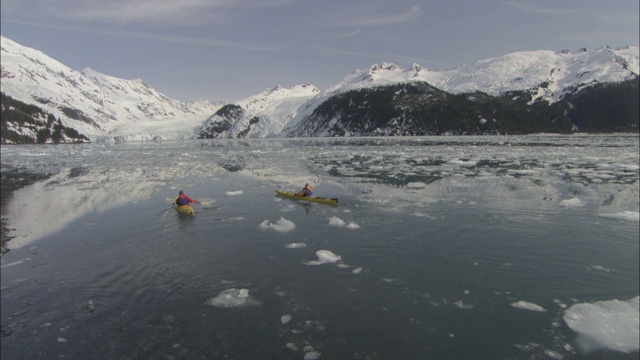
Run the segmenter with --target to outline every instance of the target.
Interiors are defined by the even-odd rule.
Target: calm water
[[[3,203],[2,215],[13,229],[12,250],[2,258],[2,359],[172,359],[508,359],[551,358],[636,359],[638,354],[605,349],[584,354],[576,342],[576,334],[563,320],[563,314],[572,304],[635,298],[639,294],[638,197],[638,137],[571,137],[502,137],[244,141],[61,146],[18,146],[2,148],[3,174],[54,173],[50,179],[16,190]],[[276,188],[296,190],[307,182],[313,184],[315,195],[340,198],[339,206],[306,205],[273,196]],[[178,215],[167,200],[180,189],[200,201],[194,219]],[[337,261],[314,265],[319,250],[331,251]],[[513,306],[518,300],[531,305],[527,309]],[[531,310],[535,304],[547,311]]]

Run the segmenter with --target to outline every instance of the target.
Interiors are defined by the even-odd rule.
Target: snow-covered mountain
[[[323,91],[310,84],[298,85],[288,89],[278,86],[234,104],[213,104],[209,102],[186,103],[168,98],[140,80],[122,80],[88,68],[78,73],[39,51],[22,46],[2,36],[2,62],[1,85],[4,93],[24,103],[37,105],[62,120],[63,124],[73,128],[95,140],[101,137],[117,138],[129,140],[186,138],[266,137],[277,136],[327,136],[331,134],[311,130],[314,121],[329,121],[339,127],[345,106],[334,114],[327,112],[336,108],[335,103],[328,105],[327,100],[348,96],[354,91],[384,88],[393,89],[426,89],[425,83],[433,87],[427,91],[442,98],[452,95],[479,92],[502,98],[525,99],[527,105],[563,103],[552,111],[566,111],[573,107],[576,95],[588,88],[593,89],[602,84],[614,84],[638,79],[638,45],[619,48],[603,47],[592,50],[533,51],[513,53],[442,71],[428,70],[417,64],[405,69],[390,63],[375,64],[369,69],[354,71],[337,84]],[[391,130],[383,128],[387,121],[395,124],[406,123],[399,117],[385,119],[380,111],[369,123],[384,126],[376,131],[381,134],[402,134],[397,127]],[[421,102],[421,113],[411,121],[423,121],[425,112],[435,111],[432,104],[425,108],[425,93],[404,99]],[[360,115],[372,104],[360,94]],[[473,114],[449,114],[449,118],[480,116],[476,107]],[[631,108],[630,114],[637,113],[637,103],[623,105]],[[617,124],[610,129],[624,129],[630,126]],[[606,110],[618,105],[609,100]],[[499,132],[505,127],[499,126],[491,131]],[[488,106],[493,106],[496,100],[489,99]],[[464,104],[468,105],[475,100],[468,98]],[[332,134],[348,133],[343,129]],[[637,90],[637,85],[631,85],[632,92]],[[317,111],[324,104],[322,115]],[[400,106],[390,101],[389,106]],[[299,129],[309,129],[305,134]]]
[[[78,72],[51,58],[42,52],[20,45],[5,37],[1,37],[1,80],[2,92],[11,97],[24,103],[36,105],[60,119],[65,126],[72,127],[93,140],[103,136],[115,138],[134,139],[193,137],[194,132],[209,116],[220,108],[223,104],[214,104],[206,101],[187,103],[172,99],[160,93],[141,80],[125,80],[105,75],[89,68]]]
[[[331,97],[353,90],[395,85],[405,83],[426,82],[441,90],[454,94],[469,93],[478,91],[497,96],[516,91],[525,91],[531,95],[531,103],[542,100],[552,103],[557,102],[569,93],[573,94],[586,87],[601,83],[613,83],[637,78],[639,73],[639,46],[628,46],[616,49],[606,46],[593,50],[582,49],[572,52],[565,50],[556,52],[544,50],[512,53],[500,57],[492,58],[444,71],[437,71],[426,69],[415,63],[408,70],[391,63],[374,64],[371,68],[363,70],[358,69],[346,77],[338,84],[329,88],[303,105],[297,116],[288,124],[287,129],[294,128],[302,121],[310,116],[317,107]]]
[[[229,112],[230,108],[224,108],[209,118],[201,128],[197,136],[201,138],[227,138],[248,137],[259,138],[277,136],[287,124],[297,113],[301,105],[315,96],[320,92],[318,88],[310,84],[304,84],[288,88],[278,86],[268,89],[257,95],[248,98],[236,104],[235,111]]]

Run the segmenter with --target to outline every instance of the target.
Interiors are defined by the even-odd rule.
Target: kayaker
[[[197,203],[197,201],[187,196],[183,191],[179,191],[179,196],[176,200],[176,204],[179,206],[183,206],[188,204],[191,203]]]
[[[304,188],[296,195],[298,196],[305,197],[312,196],[312,189],[308,183],[306,183]]]

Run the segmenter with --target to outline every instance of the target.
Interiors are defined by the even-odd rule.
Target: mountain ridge
[[[286,88],[278,85],[236,103],[216,103],[205,101],[187,103],[171,99],[157,91],[140,79],[126,80],[102,74],[90,68],[77,72],[37,50],[26,48],[2,36],[2,91],[19,101],[39,106],[93,141],[104,139],[132,140],[293,136],[302,132],[295,130],[311,126],[311,117],[319,115],[317,109],[327,101],[341,94],[355,94],[359,91],[381,94],[380,88],[414,84],[414,89],[427,89],[419,84],[425,83],[440,91],[450,94],[451,101],[468,101],[454,95],[481,92],[492,97],[487,103],[503,104],[509,97],[519,105],[507,105],[518,111],[542,111],[546,113],[571,112],[571,104],[584,89],[591,89],[601,84],[620,84],[638,79],[638,45],[615,48],[605,46],[592,50],[582,49],[572,52],[568,50],[554,51],[544,50],[513,53],[442,71],[426,69],[416,63],[406,70],[392,63],[375,64],[364,70],[356,69],[337,84],[322,91],[309,83]],[[479,116],[487,112],[468,103],[465,107]],[[637,131],[637,125],[622,124],[623,131]],[[333,134],[311,131],[316,136],[340,136],[341,130]],[[398,106],[393,97],[384,97],[388,107]],[[622,103],[633,116],[637,104]],[[374,117],[369,119],[380,124],[393,120]],[[413,116],[425,116],[417,103]],[[380,129],[379,133],[392,135],[395,131]],[[621,87],[627,91],[636,92],[635,86]],[[580,131],[580,127],[574,122],[573,131]],[[456,134],[461,129],[450,129]],[[413,98],[425,98],[423,94]],[[540,107],[545,102],[548,108]],[[620,106],[612,103],[605,106]]]

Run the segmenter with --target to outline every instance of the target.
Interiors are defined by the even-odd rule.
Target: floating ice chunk
[[[318,260],[304,262],[305,265],[320,265],[326,263],[334,263],[342,259],[341,258],[341,257],[328,250],[317,250],[316,253]]]
[[[466,310],[471,309],[475,306],[471,304],[467,304],[462,301],[463,300],[459,300],[455,302],[454,301],[454,306],[455,305],[461,309],[465,309]]]
[[[633,221],[637,222],[640,221],[640,213],[638,212],[628,211],[624,211],[619,213],[601,214],[598,214],[598,216],[607,218],[616,219],[627,221]]]
[[[573,198],[573,199],[562,200],[559,205],[562,207],[567,208],[572,208],[581,207],[585,205],[581,200],[577,198]]]
[[[291,221],[286,219],[282,217],[274,224],[271,223],[267,220],[264,221],[258,226],[262,229],[270,229],[281,232],[287,232],[292,230],[295,228],[295,224]]]
[[[639,351],[640,334],[639,327],[640,319],[639,315],[640,311],[639,302],[640,297],[636,297],[626,301],[620,301],[616,299],[608,301],[600,301],[593,303],[582,303],[573,305],[564,311],[563,320],[571,329],[579,334],[576,344],[581,352],[586,353],[605,348],[611,350],[627,353]]]
[[[563,355],[553,350],[545,349],[544,352],[545,355],[553,359],[560,360],[564,359]]]
[[[329,225],[332,226],[341,227],[345,227],[349,229],[359,229],[360,227],[357,223],[351,222],[348,224],[337,216],[332,216],[334,217],[329,218]]]
[[[249,296],[249,289],[240,289],[232,288],[225,290],[221,291],[216,297],[208,299],[205,304],[223,308],[243,306],[253,306],[260,305],[259,301],[255,300]]]
[[[339,218],[335,216],[329,218],[329,225],[332,226],[340,227],[344,227],[346,224],[344,221]]]
[[[292,316],[288,314],[284,314],[286,315],[281,316],[281,323],[284,324],[285,324],[291,321],[292,320]]]
[[[611,272],[611,270],[603,267],[599,265],[592,265],[588,268],[586,269],[591,270],[593,270],[607,272]]]
[[[305,353],[304,360],[314,360],[318,359],[321,355],[321,353],[317,351],[313,350],[312,350]]]
[[[294,249],[307,247],[305,243],[291,243],[286,246],[286,247],[290,249]]]
[[[542,312],[546,312],[546,309],[536,304],[522,300],[509,304],[512,306],[516,308],[533,311]]]
[[[526,344],[514,344],[515,347],[522,351],[528,351],[526,352],[532,351],[540,347],[541,345],[537,343],[530,343]]]
[[[243,194],[243,191],[241,190],[237,190],[239,191],[227,191],[226,194],[228,196],[235,196]]]
[[[362,267],[359,267],[353,270],[352,271],[353,274],[359,274],[361,273],[363,269]]]
[[[426,187],[427,185],[426,183],[422,182],[411,182],[407,184],[406,187],[410,189],[422,189]]]

